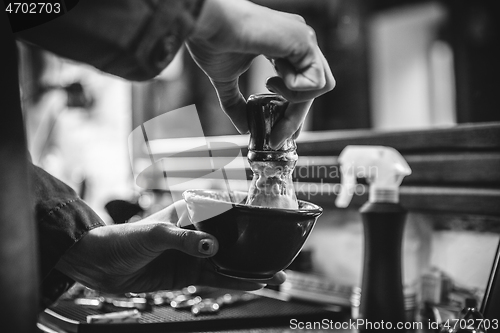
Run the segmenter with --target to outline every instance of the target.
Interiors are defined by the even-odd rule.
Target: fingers
[[[126,225],[127,228],[133,228],[129,232],[131,235],[129,241],[135,240],[138,245],[142,247],[148,252],[156,255],[166,250],[173,249],[181,251],[192,256],[203,258],[213,256],[218,250],[218,243],[216,238],[211,235],[204,232],[185,229],[177,226],[190,224],[186,204],[184,200],[180,200],[166,208],[149,216],[142,221]]]
[[[298,71],[287,60],[279,59],[274,61],[275,66],[278,76],[269,78],[266,83],[268,89],[281,95],[291,102],[301,102],[315,98],[333,89],[336,83],[330,68],[324,56],[319,51],[319,56],[318,60],[322,65],[314,64],[308,69],[303,72]]]
[[[275,149],[279,148],[288,137],[292,136],[295,140],[300,133],[302,125],[314,99],[319,96],[333,89],[336,83],[325,57],[320,53],[322,76],[316,71],[310,75],[304,75],[296,72],[290,63],[282,59],[274,61],[277,72],[279,76],[269,78],[266,83],[268,89],[281,95],[291,102],[283,118],[273,127],[270,142],[271,147]],[[309,89],[317,84],[318,89]],[[299,87],[302,89],[293,89],[293,87]],[[315,82],[314,76],[318,78]],[[320,75],[324,79],[320,80]]]
[[[309,94],[308,97],[302,95],[302,101],[314,98],[332,89],[335,85],[335,81],[329,65],[319,47],[317,41],[314,29],[307,25],[300,16],[276,12],[272,12],[280,18],[275,18],[276,26],[281,24],[288,27],[282,34],[276,32],[274,35],[270,33],[263,37],[260,44],[258,44],[257,51],[262,53],[269,59],[273,59],[272,62],[275,67],[279,77],[283,80],[284,85],[280,92],[286,98],[292,101],[298,101],[290,98],[295,97],[295,92],[310,91],[314,91],[314,94]]]
[[[243,279],[233,278],[219,274],[213,270],[213,267],[207,267],[206,269],[208,270],[207,274],[201,274],[198,283],[207,286],[224,288],[236,290],[244,290],[248,291],[261,289],[267,285],[278,285],[283,283],[286,279],[286,273],[282,271],[278,272],[271,278],[263,280],[259,280]],[[208,262],[206,264],[210,265]]]
[[[157,223],[152,229],[147,231],[147,235],[148,235],[145,246],[155,252],[162,252],[171,249],[178,250],[192,256],[203,258],[210,257],[216,254],[219,247],[217,239],[211,235],[204,232],[180,228],[170,223]]]
[[[269,285],[279,285],[285,282],[287,277],[285,272],[281,271],[277,273],[276,273],[273,277],[265,282]]]
[[[304,91],[315,91],[324,87],[326,83],[325,75],[322,66],[318,66],[317,64],[312,64],[308,69],[303,72],[298,72],[296,68],[292,66],[288,60],[282,59],[278,59],[274,62],[277,72],[283,81],[287,89],[295,92]]]
[[[240,133],[248,133],[245,99],[239,91],[238,79],[249,67],[254,56],[263,55],[272,61],[279,76],[267,80],[268,89],[281,95],[291,102],[299,104],[310,101],[334,88],[335,81],[327,61],[319,48],[315,32],[299,15],[280,12],[244,1],[219,1],[209,14],[202,16],[207,20],[207,24],[198,24],[204,29],[198,29],[188,41],[188,49],[193,58],[211,80],[217,92],[222,108]],[[290,114],[285,122],[280,126],[272,141],[277,145],[287,137],[299,132],[300,125],[308,111],[310,105],[304,104],[296,107],[297,115]],[[214,30],[212,26],[219,27]]]

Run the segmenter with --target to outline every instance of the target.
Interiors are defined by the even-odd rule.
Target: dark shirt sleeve
[[[54,268],[56,264],[66,251],[90,230],[105,225],[99,216],[83,202],[71,188],[43,170],[30,164],[29,168],[31,175],[35,218],[37,223],[39,238],[40,267],[42,284],[41,289],[41,307],[46,307],[52,303],[75,282]]]
[[[64,57],[90,64],[103,71],[131,80],[147,80],[159,74],[170,62],[192,29],[203,4],[203,0],[81,0],[76,7],[60,17],[36,27],[21,32],[16,35],[26,41],[37,45]]]

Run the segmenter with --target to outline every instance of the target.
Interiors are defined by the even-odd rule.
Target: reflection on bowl
[[[209,190],[187,190],[182,194],[186,202],[190,219],[196,229],[209,233],[216,237],[219,243],[219,251],[214,257],[210,258],[219,273],[235,277],[253,279],[268,279],[281,270],[285,269],[299,253],[313,228],[317,219],[322,213],[322,208],[314,204],[299,200],[299,209],[287,209],[271,208],[243,205],[247,193],[239,192],[234,192],[233,199],[236,203],[232,203],[227,191]]]

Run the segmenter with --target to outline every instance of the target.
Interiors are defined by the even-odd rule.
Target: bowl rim
[[[318,215],[323,213],[323,208],[313,203],[303,200],[298,200],[299,203],[304,203],[313,207],[310,209],[301,209],[279,208],[256,206],[243,204],[239,203],[235,203],[227,201],[212,199],[213,201],[227,204],[231,205],[235,208],[252,211],[266,211],[275,213],[294,214],[300,213],[301,214],[305,214],[313,216]],[[189,201],[194,202],[186,197],[186,193],[191,192],[198,192],[202,191],[207,192],[229,192],[225,190],[213,189],[188,189],[183,192],[182,195],[183,198],[186,203]],[[247,194],[243,191],[234,191],[232,192]]]

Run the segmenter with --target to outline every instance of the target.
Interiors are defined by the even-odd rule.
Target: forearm
[[[144,80],[152,78],[161,72],[171,60],[193,28],[197,16],[204,0],[81,0],[76,7],[63,16],[31,29],[26,30],[18,34],[19,37],[64,57],[91,64],[101,70],[131,80]]]

